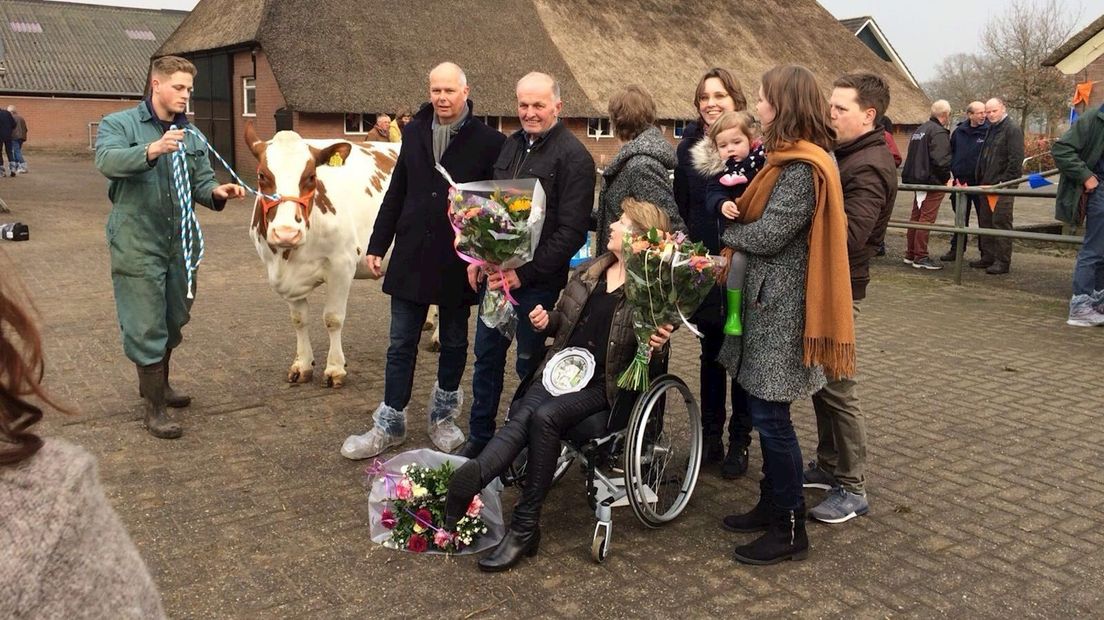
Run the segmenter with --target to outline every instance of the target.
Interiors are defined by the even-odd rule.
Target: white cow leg
[[[329,279],[327,285],[324,321],[329,334],[329,349],[324,377],[327,386],[337,388],[343,386],[347,373],[345,366],[346,362],[343,350],[341,335],[346,312],[346,306],[351,284],[351,277],[336,276]]]
[[[289,302],[291,320],[296,331],[297,345],[295,358],[288,372],[288,383],[308,383],[312,381],[314,359],[307,326],[308,304],[305,298]]]
[[[432,336],[428,348],[429,351],[436,352],[440,351],[440,334],[438,314],[438,307],[432,304],[429,309],[425,323],[423,327],[423,331],[428,331],[432,330]]]

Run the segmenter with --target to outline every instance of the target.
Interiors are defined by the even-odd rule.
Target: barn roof
[[[1055,66],[1068,56],[1094,37],[1104,29],[1104,13],[1082,30],[1072,36],[1065,42],[1050,54],[1042,63],[1043,66]]]
[[[6,0],[0,3],[0,55],[4,69],[0,84],[0,93],[13,94],[17,93],[91,96],[115,96],[138,97],[144,92],[150,57],[184,19],[186,12],[127,8],[37,0]]]
[[[688,119],[696,117],[692,91],[698,77],[711,66],[723,66],[734,72],[748,101],[753,101],[760,74],[775,64],[798,63],[811,68],[826,93],[838,74],[862,69],[884,76],[892,90],[891,117],[900,122],[921,122],[928,117],[930,102],[922,91],[869,49],[814,0],[732,0],[721,19],[716,13],[716,1],[657,2],[653,0],[497,0],[491,5],[482,0],[407,0],[399,5],[377,0],[203,0],[157,53],[185,53],[236,46],[259,45],[267,55],[284,98],[291,108],[304,112],[385,111],[425,100],[427,70],[442,60],[454,60],[466,70],[479,113],[491,115],[515,114],[514,82],[530,69],[548,72],[560,79],[567,117],[606,116],[607,101],[617,88],[630,83],[642,84],[653,94],[661,118]],[[219,34],[207,32],[215,15],[220,17]]]

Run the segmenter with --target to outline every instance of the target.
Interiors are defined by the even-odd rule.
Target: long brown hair
[[[693,106],[704,128],[704,119],[701,115],[700,108],[700,102],[704,94],[707,80],[711,78],[716,78],[721,82],[727,94],[733,99],[735,106],[735,111],[742,111],[747,109],[747,102],[738,82],[728,70],[719,67],[715,67],[710,69],[701,77],[695,90]]]
[[[5,263],[0,280],[0,447],[0,466],[15,464],[31,457],[43,446],[42,439],[28,430],[42,418],[42,410],[25,399],[33,396],[59,411],[67,411],[52,400],[41,385],[44,365],[41,337],[30,312],[19,300],[27,297],[21,283],[14,276],[13,266]]]
[[[836,134],[831,125],[829,104],[823,93],[819,89],[812,73],[805,67],[798,65],[775,66],[763,74],[761,85],[764,99],[774,108],[775,118],[763,131],[764,146],[767,151],[777,150],[790,143],[805,139],[831,153],[836,143]]]

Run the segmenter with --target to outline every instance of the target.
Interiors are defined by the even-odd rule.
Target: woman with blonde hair
[[[847,224],[838,170],[830,153],[837,139],[830,123],[828,104],[808,69],[792,65],[772,68],[763,75],[756,109],[762,128],[767,162],[737,202],[738,221],[723,234],[724,244],[748,256],[743,299],[743,337],[728,336],[719,357],[746,392],[751,420],[759,435],[764,467],[759,500],[750,512],[724,517],[724,529],[737,532],[765,532],[760,538],[735,548],[735,560],[751,564],[770,564],[789,559],[804,559],[808,551],[802,483],[802,455],[790,416],[790,402],[808,397],[825,385],[825,373],[838,378],[854,374],[855,353],[847,243]]]

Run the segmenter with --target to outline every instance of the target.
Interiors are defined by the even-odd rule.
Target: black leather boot
[[[172,349],[168,349],[162,362],[165,385],[165,402],[166,406],[174,408],[181,408],[189,406],[192,400],[190,396],[178,393],[174,390],[169,383],[170,363]],[[144,398],[146,397],[140,385],[140,396]]]
[[[747,473],[749,457],[747,446],[740,446],[737,444],[730,443],[728,452],[721,467],[721,474],[724,479],[738,479]]]
[[[454,531],[459,520],[464,517],[473,497],[483,488],[481,472],[481,467],[478,461],[474,459],[468,461],[455,471],[449,481],[446,498],[444,528],[449,531]]]
[[[139,379],[140,391],[144,396],[146,408],[144,422],[147,429],[153,436],[164,439],[172,439],[179,438],[182,434],[182,427],[171,418],[166,409],[165,394],[165,381],[163,363],[158,363],[147,366],[137,366]]]
[[[707,434],[703,436],[703,444],[704,448],[703,463],[720,463],[725,457],[724,446],[720,434]]]
[[[500,572],[508,570],[519,563],[523,557],[532,557],[538,552],[540,539],[540,528],[535,522],[530,522],[519,524],[516,517],[501,542],[486,556],[479,560],[478,565],[480,570],[486,572]]]
[[[453,454],[470,459],[474,459],[479,456],[479,455],[486,446],[488,442],[478,442],[469,437],[462,445],[453,452]]]
[[[763,535],[749,544],[736,546],[733,559],[742,563],[756,565],[767,565],[789,560],[802,560],[807,558],[809,545],[805,525],[805,506],[803,504],[794,510],[771,509],[769,528]]]
[[[758,501],[751,511],[741,514],[729,515],[723,518],[722,525],[724,529],[732,532],[745,533],[767,531],[771,521],[772,508],[768,498],[769,494],[764,480],[760,485],[761,493]]]

